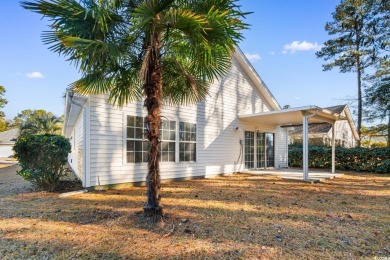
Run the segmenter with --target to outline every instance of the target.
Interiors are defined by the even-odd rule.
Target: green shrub
[[[382,173],[390,173],[390,148],[374,148],[370,149],[366,148],[348,148],[336,147],[336,169],[342,170],[363,171]],[[309,146],[309,167],[314,168],[318,168],[331,169],[331,147],[323,146]],[[302,147],[294,146],[289,148],[289,166],[296,167],[302,167]]]
[[[57,187],[64,173],[66,163],[68,154],[71,150],[71,145],[68,139],[62,136],[56,135],[25,135],[19,137],[14,147],[15,156],[19,161],[19,165],[21,166],[21,170],[16,173],[28,181],[45,190],[52,191]]]

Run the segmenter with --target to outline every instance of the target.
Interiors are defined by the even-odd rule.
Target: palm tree
[[[241,11],[235,0],[72,0],[38,0],[34,2],[22,2],[22,7],[44,15],[51,20],[50,31],[43,34],[43,40],[52,51],[62,54],[79,67],[83,77],[72,84],[74,90],[82,94],[97,94],[108,93],[111,103],[122,106],[129,102],[139,100],[144,95],[144,107],[148,110],[146,138],[150,141],[149,162],[149,169],[147,177],[147,203],[143,210],[147,216],[162,216],[162,209],[160,205],[159,140],[160,111],[164,102],[171,105],[195,103],[205,99],[211,82],[226,73],[230,66],[231,54],[242,37],[241,31],[247,27],[243,20],[247,14]]]
[[[28,134],[60,134],[62,128],[61,119],[55,116],[52,113],[48,112],[44,112],[46,113],[38,114],[34,114],[30,117],[24,122],[20,124],[21,135]]]

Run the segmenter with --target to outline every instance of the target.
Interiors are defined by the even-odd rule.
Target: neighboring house
[[[4,158],[13,156],[14,152],[12,149],[20,133],[20,129],[19,128],[15,128],[2,132],[0,132],[0,157]]]
[[[336,140],[336,146],[339,146],[347,148],[355,147],[358,139],[359,139],[358,134],[349,109],[348,105],[339,105],[330,107],[323,108],[334,113],[339,114],[345,118],[345,120],[340,120],[335,123]],[[310,124],[308,129],[309,133],[309,144],[316,145],[331,145],[332,135],[332,125],[327,123],[322,123],[318,124]],[[302,126],[296,126],[291,128],[289,132],[289,143],[291,144],[295,143],[302,144]]]
[[[282,110],[269,90],[240,50],[233,54],[231,69],[225,77],[212,85],[206,100],[194,105],[173,107],[165,106],[162,111],[163,120],[161,132],[161,146],[160,171],[162,180],[183,178],[206,177],[237,172],[247,169],[274,168],[288,167],[287,144],[287,129],[283,125],[293,123],[302,122],[302,115],[315,113],[314,122],[334,122],[339,116],[315,106]],[[72,145],[72,151],[69,155],[69,163],[81,180],[85,188],[104,185],[144,182],[148,169],[147,158],[148,144],[143,136],[145,111],[142,101],[131,103],[121,108],[112,105],[107,102],[107,96],[101,95],[81,96],[68,90],[66,94],[64,129],[64,135],[70,138]]]

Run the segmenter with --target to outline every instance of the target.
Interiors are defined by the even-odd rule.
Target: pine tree
[[[390,147],[390,56],[390,0],[382,0],[378,2],[378,12],[376,16],[376,25],[375,32],[377,36],[375,43],[378,49],[379,58],[375,66],[376,70],[374,74],[367,77],[372,85],[365,89],[365,104],[367,107],[367,120],[372,122],[378,119],[382,121],[387,120],[387,146]]]
[[[337,6],[333,15],[333,21],[326,23],[325,29],[329,35],[335,35],[335,37],[325,42],[321,50],[316,53],[317,57],[329,62],[322,66],[325,71],[338,67],[341,73],[350,72],[354,72],[357,74],[358,96],[358,121],[357,125],[359,137],[361,137],[362,115],[363,104],[362,91],[362,84],[364,71],[367,67],[371,66],[376,59],[378,53],[376,43],[378,32],[379,21],[377,18],[380,0],[344,0]],[[360,146],[360,140],[357,145]]]
[[[377,119],[382,120],[387,120],[387,146],[390,147],[390,61],[383,59],[380,64],[379,68],[375,74],[371,79],[374,83],[368,88],[367,88],[365,93],[366,95],[365,99],[366,105],[370,108],[367,112],[367,118],[369,121],[373,121]]]

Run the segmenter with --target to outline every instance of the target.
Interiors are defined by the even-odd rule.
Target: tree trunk
[[[357,60],[357,71],[358,91],[358,119],[357,126],[358,136],[359,138],[357,142],[357,145],[360,149],[361,145],[361,136],[362,116],[362,87],[361,76],[362,72],[360,56],[360,30],[356,30],[356,49],[359,54],[358,53]]]
[[[160,189],[161,185],[159,169],[159,160],[160,156],[159,147],[159,128],[161,124],[160,110],[162,103],[161,99],[162,97],[162,73],[160,63],[160,39],[158,33],[152,33],[150,41],[147,45],[150,49],[147,50],[148,54],[144,58],[149,60],[147,62],[147,68],[145,78],[144,92],[146,96],[144,103],[148,113],[146,123],[147,121],[147,127],[146,135],[150,145],[148,167],[149,165],[148,174],[146,179],[147,187],[147,203],[144,208],[144,212],[147,217],[162,217],[162,208],[160,205]]]

